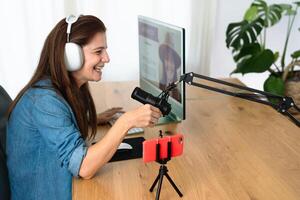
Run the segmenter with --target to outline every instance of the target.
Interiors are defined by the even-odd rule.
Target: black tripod
[[[168,157],[165,159],[160,159],[160,143],[156,144],[156,162],[160,163],[161,165],[159,171],[159,173],[156,178],[150,189],[150,191],[151,193],[158,182],[158,186],[156,194],[156,200],[159,200],[160,193],[163,179],[164,176],[167,176],[166,177],[169,181],[180,197],[184,196],[183,195],[177,187],[171,178],[168,174],[168,170],[166,164],[171,158],[171,143],[169,140],[168,145]]]

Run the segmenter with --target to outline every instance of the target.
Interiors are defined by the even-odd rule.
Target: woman
[[[180,68],[181,64],[181,59],[177,52],[174,49],[174,40],[171,35],[170,33],[166,33],[165,40],[159,47],[159,57],[162,63],[163,69],[162,68],[162,73],[159,84],[160,89],[164,90],[167,88],[169,84],[177,81],[179,77],[177,74],[177,70]],[[177,101],[181,102],[181,97],[180,92],[178,88],[175,88],[169,92],[170,96],[177,100]]]
[[[37,68],[31,80],[21,91],[13,102],[9,110],[9,118],[7,132],[7,159],[12,199],[72,199],[72,176],[81,177],[85,179],[91,178],[113,155],[129,129],[133,127],[141,127],[154,126],[161,114],[158,109],[149,105],[145,105],[123,114],[108,132],[105,137],[93,146],[87,147],[85,143],[85,139],[93,138],[96,134],[97,118],[94,103],[89,90],[88,81],[99,81],[101,77],[101,71],[105,64],[109,62],[104,23],[94,16],[81,16],[68,25],[63,18],[52,30],[45,41]],[[71,42],[77,44],[82,52],[82,66],[75,70],[69,69],[69,61],[65,54],[68,50],[65,42]]]

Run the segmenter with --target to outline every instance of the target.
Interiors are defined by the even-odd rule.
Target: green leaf
[[[282,9],[284,11],[292,9],[292,6],[289,4],[278,4]]]
[[[268,5],[267,4],[264,0],[254,0],[254,3],[253,1],[252,6],[258,6],[258,8],[259,8],[262,9],[260,8],[267,9]]]
[[[292,16],[290,15],[296,15],[297,11],[296,13],[296,10],[291,9],[286,11],[286,15]]]
[[[278,4],[273,4],[269,6],[268,6],[266,2],[262,0],[255,0],[252,6],[256,6],[258,10],[258,16],[262,18],[265,21],[264,26],[267,27],[273,26],[275,24],[280,21],[282,14],[282,7]]]
[[[260,44],[256,42],[256,43],[245,45],[241,48],[241,50],[236,53],[234,57],[233,57],[235,62],[237,62],[242,58],[243,58],[257,54],[261,49],[261,48]]]
[[[300,1],[296,2],[293,2],[293,4],[295,4],[300,7]]]
[[[251,6],[246,12],[244,16],[244,20],[248,20],[246,21],[250,22],[256,19],[257,17],[258,10],[256,6]]]
[[[253,43],[257,41],[257,37],[260,33],[263,27],[264,22],[261,18],[257,18],[257,19],[250,23],[246,20],[236,23],[232,23],[228,25],[226,32],[226,44],[227,48],[232,47],[233,47],[236,52],[237,49],[238,51],[241,46]]]
[[[300,57],[300,50],[293,52],[291,55],[292,58],[296,59]]]
[[[274,75],[270,75],[268,78],[264,83],[264,91],[269,92],[273,94],[279,95],[283,96],[284,95],[285,87],[284,81],[279,77]]]
[[[292,5],[288,4],[279,4],[282,9],[282,13],[286,13],[284,14],[288,16],[295,15],[296,14],[296,10],[294,10]]]
[[[266,50],[262,50],[255,54],[242,59],[241,58],[237,64],[237,68],[231,73],[243,73],[241,74],[252,73],[254,72],[259,73],[264,72],[268,70],[274,62],[274,55],[272,51],[268,49],[264,49]]]

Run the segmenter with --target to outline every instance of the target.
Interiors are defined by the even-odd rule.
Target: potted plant
[[[294,24],[294,21],[297,15],[297,11],[300,6],[300,2],[295,2],[291,4],[275,4],[269,5],[263,0],[254,0],[250,7],[247,10],[242,21],[229,24],[226,31],[226,47],[232,50],[233,58],[237,65],[235,70],[231,73],[242,73],[243,75],[247,73],[261,73],[267,71],[271,73],[264,83],[264,90],[275,94],[292,96],[298,106],[300,103],[300,72],[296,70],[296,66],[300,66],[300,34],[299,37],[299,49],[290,55],[290,58],[287,64],[285,60],[290,34]],[[267,38],[267,29],[272,26],[276,25],[283,17],[288,17],[287,31],[284,46],[282,52],[275,52],[267,48],[266,40]],[[291,82],[294,87],[290,87]],[[294,96],[294,92],[297,96]]]

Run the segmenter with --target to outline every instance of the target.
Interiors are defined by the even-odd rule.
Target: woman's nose
[[[106,50],[102,58],[102,62],[107,63],[110,61],[109,55],[108,54]]]

